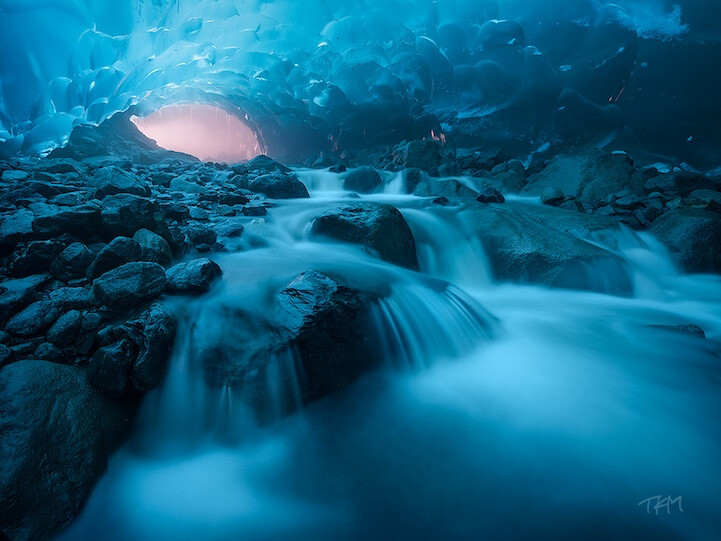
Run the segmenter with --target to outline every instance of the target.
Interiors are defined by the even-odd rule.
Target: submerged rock
[[[377,254],[382,259],[391,263],[414,270],[419,269],[415,243],[410,229],[402,215],[396,208],[386,204],[365,202],[357,202],[340,206],[315,219],[311,228],[311,235],[325,236],[343,242],[361,245]]]
[[[129,430],[134,410],[134,404],[117,402],[101,395],[88,384],[82,369],[43,361],[30,360],[16,362],[0,369],[0,509],[0,533],[10,539],[48,539],[69,524],[81,510],[96,483],[106,469],[109,456],[121,443]]]

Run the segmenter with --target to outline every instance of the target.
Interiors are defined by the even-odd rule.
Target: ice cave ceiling
[[[718,47],[712,47],[721,34],[721,6],[699,0],[619,0],[613,4],[592,0],[371,0],[352,2],[345,0],[174,0],[0,0],[0,156],[41,155],[66,144],[74,127],[99,124],[117,113],[151,121],[162,107],[201,104],[205,112],[219,108],[249,131],[233,133],[245,142],[240,157],[261,151],[294,160],[318,152],[340,153],[370,146],[396,143],[404,139],[446,136],[461,147],[468,139],[526,152],[546,143],[562,146],[602,146],[615,141],[619,146],[659,150],[676,159],[705,164],[721,159]],[[186,132],[202,130],[183,121]],[[236,159],[219,153],[217,159]]]

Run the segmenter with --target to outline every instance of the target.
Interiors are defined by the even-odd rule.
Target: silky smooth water
[[[290,201],[271,211],[270,219],[250,221],[236,252],[217,257],[224,270],[224,282],[208,295],[175,306],[184,321],[166,383],[146,398],[134,439],[115,456],[82,515],[62,540],[411,539],[449,538],[464,539],[715,539],[721,528],[718,508],[721,491],[721,347],[721,280],[717,277],[679,275],[655,239],[628,231],[619,233],[618,243],[636,290],[631,298],[576,291],[496,283],[473,231],[473,213],[437,208],[420,199],[391,193],[370,197],[398,205],[416,236],[422,272],[414,273],[379,262],[358,248],[308,239],[312,218],[346,199],[328,175],[319,172],[310,201]],[[299,273],[311,269],[334,272],[367,289],[391,292],[374,309],[377,335],[387,366],[342,392],[267,425],[257,425],[240,389],[209,390],[188,352],[202,336],[192,329],[194,318],[217,303],[230,303],[262,312],[267,297]],[[650,328],[652,324],[669,325],[694,322],[706,331],[706,339]],[[299,377],[292,356],[278,361],[275,383]],[[644,502],[656,496],[672,497],[674,504],[657,508]],[[270,392],[292,394],[294,390],[268,382]]]

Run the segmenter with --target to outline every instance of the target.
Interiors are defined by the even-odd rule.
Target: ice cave
[[[0,0],[0,541],[473,540],[721,540],[721,73],[721,2],[704,0]]]

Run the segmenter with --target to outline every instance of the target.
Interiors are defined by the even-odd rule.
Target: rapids
[[[207,296],[168,303],[183,320],[166,383],[145,399],[134,437],[114,458],[80,518],[61,536],[61,540],[411,539],[443,538],[512,539],[711,539],[721,525],[718,511],[721,477],[721,409],[719,347],[721,340],[721,282],[718,277],[680,275],[654,238],[623,230],[615,240],[635,291],[630,297],[499,282],[476,235],[473,211],[433,205],[426,199],[399,194],[391,181],[387,193],[365,197],[391,203],[402,211],[416,238],[421,272],[412,272],[378,261],[356,247],[309,239],[310,223],[320,212],[348,199],[332,174],[302,170],[297,172],[311,192],[311,200],[280,202],[267,219],[254,219],[231,251],[216,258],[224,270],[224,281]],[[391,292],[374,306],[374,329],[369,331],[385,367],[342,392],[299,410],[298,381],[303,377],[291,352],[278,356],[267,382],[272,422],[260,422],[239,388],[209,389],[194,359],[193,349],[218,330],[195,324],[204,311],[223,303],[263,312],[268,294],[310,268],[335,273],[367,290]],[[696,323],[706,331],[706,340],[650,326]],[[682,499],[659,510],[643,502],[656,496]],[[529,199],[508,202],[519,207],[537,204]]]

